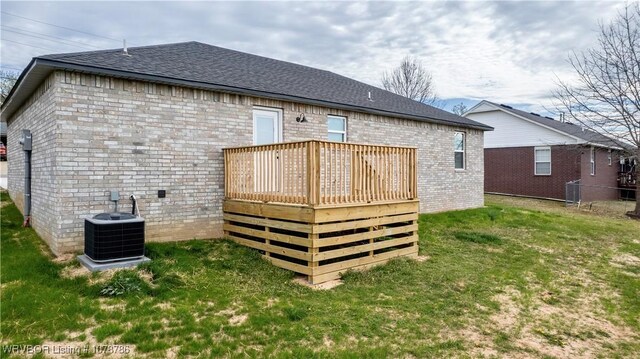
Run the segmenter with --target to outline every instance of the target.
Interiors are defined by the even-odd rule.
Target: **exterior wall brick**
[[[485,149],[485,191],[490,192],[510,194],[544,198],[565,199],[565,183],[580,178],[580,165],[581,149],[574,146],[551,146],[551,175],[535,175],[534,152],[534,147],[499,148]]]
[[[617,200],[619,195],[618,186],[617,179],[620,168],[619,160],[620,154],[615,151],[609,153],[608,149],[598,148],[595,149],[595,158],[596,170],[595,175],[591,175],[591,167],[590,162],[591,156],[590,151],[590,147],[583,147],[581,161],[581,201],[586,202],[601,200]],[[611,155],[611,165],[609,165],[609,155]]]
[[[31,225],[49,245],[54,252],[58,252],[57,231],[59,225],[58,204],[59,199],[55,182],[56,159],[55,154],[57,130],[55,116],[55,93],[57,89],[55,77],[52,76],[45,80],[13,117],[8,123],[7,136],[8,188],[10,195],[18,207],[22,212],[24,204],[24,170],[25,156],[19,141],[22,136],[22,130],[27,129],[31,131],[33,140],[31,163],[32,173],[32,194],[31,199],[32,216]]]
[[[423,213],[483,206],[483,132],[446,126],[267,99],[67,72],[57,72],[51,77],[54,88],[46,105],[54,119],[47,130],[51,140],[51,161],[42,165],[51,176],[34,181],[34,189],[46,181],[51,182],[45,190],[55,199],[52,213],[40,213],[54,230],[49,237],[53,239],[52,249],[57,253],[82,250],[83,217],[113,209],[107,192],[118,189],[122,199],[119,210],[130,211],[129,193],[138,196],[140,212],[146,218],[148,240],[161,241],[218,237],[222,235],[222,203],[224,196],[223,148],[253,144],[253,106],[277,108],[283,110],[283,141],[294,141],[327,138],[327,114],[347,116],[349,142],[418,146],[419,194]],[[454,171],[453,136],[455,130],[466,132],[467,141],[466,170]],[[34,111],[44,103],[16,116],[9,126],[13,134],[21,129],[20,121],[29,121],[35,126],[43,118]],[[15,171],[9,185],[14,199],[20,191]],[[308,122],[298,123],[294,118],[303,112]],[[161,189],[167,190],[166,198],[158,198],[157,193]],[[18,148],[15,141],[9,144],[14,150]],[[47,230],[37,226],[39,232]],[[13,168],[17,166],[14,155]]]
[[[578,145],[551,146],[552,166],[551,175],[534,175],[534,147],[518,147],[485,149],[485,192],[511,194],[544,198],[565,199],[565,184],[570,181],[581,180],[582,188],[581,192],[583,201],[602,200],[615,200],[618,195],[616,190],[601,187],[617,187],[617,178],[619,154],[614,151],[612,155],[612,165],[608,166],[608,149],[597,149],[596,162],[597,169],[595,177],[590,175],[590,148]]]

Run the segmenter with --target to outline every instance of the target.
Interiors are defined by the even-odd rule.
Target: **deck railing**
[[[224,149],[225,177],[225,198],[234,199],[312,205],[353,204],[398,200],[409,200],[417,197],[416,149],[411,147],[398,147],[331,142],[313,140],[309,141],[231,148]]]

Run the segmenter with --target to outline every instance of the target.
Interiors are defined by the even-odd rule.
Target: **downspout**
[[[19,142],[22,144],[25,155],[24,166],[24,205],[23,210],[24,218],[23,227],[29,227],[31,218],[31,164],[32,142],[32,136],[30,130],[26,130],[22,129],[22,137]]]

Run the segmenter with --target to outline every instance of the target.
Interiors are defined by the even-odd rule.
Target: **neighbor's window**
[[[454,157],[455,169],[465,169],[465,134],[461,132],[455,132],[454,137]]]
[[[611,166],[612,166],[612,151],[610,148],[608,151],[608,165]]]
[[[596,158],[596,154],[595,147],[591,147],[590,156],[590,173],[591,175],[595,175],[596,173],[596,161],[595,163]]]
[[[551,175],[551,147],[535,147],[534,152],[535,150],[535,175]]]
[[[331,141],[342,142],[346,142],[347,138],[346,137],[346,117],[329,115],[327,120],[328,126],[328,140]]]

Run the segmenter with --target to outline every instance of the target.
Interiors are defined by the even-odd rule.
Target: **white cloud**
[[[330,70],[377,86],[381,72],[393,68],[406,54],[421,58],[432,71],[439,96],[443,98],[484,98],[500,102],[526,104],[538,111],[547,106],[555,75],[569,75],[569,68],[565,60],[569,51],[580,51],[595,43],[598,20],[608,21],[625,2],[618,2],[269,2],[11,2],[3,1],[2,11],[114,39],[110,40],[3,14],[0,48],[2,66],[24,67],[32,57],[46,53],[90,50],[94,47],[113,48],[120,46],[120,39],[126,38],[131,45],[141,45],[196,40],[216,45]],[[65,45],[46,36],[53,36],[67,40]],[[31,32],[18,35],[15,28]]]

